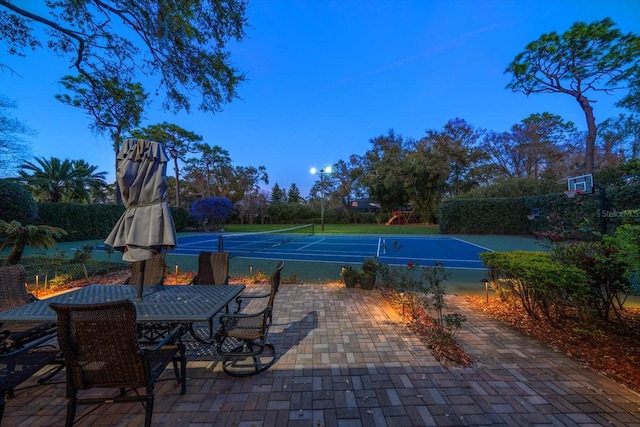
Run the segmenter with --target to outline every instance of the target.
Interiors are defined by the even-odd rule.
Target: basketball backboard
[[[593,174],[586,174],[580,176],[572,177],[568,178],[568,190],[572,190],[577,191],[583,194],[592,194],[594,190]]]

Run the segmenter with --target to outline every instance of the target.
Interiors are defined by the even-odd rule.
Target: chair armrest
[[[0,355],[0,360],[5,358],[9,358],[29,351],[33,349],[41,346],[48,341],[49,341],[56,337],[56,332],[43,336],[36,340],[34,340],[20,347],[13,349],[9,352]],[[53,345],[49,346],[53,349]],[[6,347],[9,349],[11,347]],[[56,348],[56,352],[58,351]]]
[[[270,296],[272,294],[269,292],[266,293],[257,295],[252,294],[240,295],[237,298],[236,296],[236,301],[243,299],[252,299],[265,298]]]
[[[235,300],[237,307],[235,313],[239,313],[242,308],[242,306],[243,300],[248,299],[258,299],[267,298],[272,294],[269,292],[265,293],[259,294],[242,294],[236,297]]]
[[[268,307],[267,307],[262,310],[258,312],[254,313],[242,313],[226,314],[222,314],[220,317],[220,322],[231,320],[236,319],[257,317],[262,315],[270,308]]]
[[[55,323],[42,323],[27,329],[15,331],[7,330],[0,332],[0,352],[2,352],[14,348],[16,349],[28,346],[33,342],[38,342],[41,338],[45,337],[55,336],[57,324]]]

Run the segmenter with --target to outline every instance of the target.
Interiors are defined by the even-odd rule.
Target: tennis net
[[[281,245],[285,243],[294,241],[314,234],[314,224],[307,224],[300,226],[277,230],[273,230],[261,232],[232,234],[223,234],[219,236],[218,245],[219,252],[229,252],[236,256],[261,250]]]

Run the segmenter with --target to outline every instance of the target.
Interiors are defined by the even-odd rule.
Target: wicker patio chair
[[[126,300],[94,304],[49,304],[58,316],[58,341],[65,359],[67,378],[66,396],[68,400],[66,422],[66,427],[73,426],[77,404],[100,404],[108,402],[141,402],[146,409],[145,426],[151,426],[154,398],[154,384],[168,365],[172,361],[175,374],[181,386],[181,394],[186,393],[186,365],[185,348],[181,341],[182,327],[177,327],[161,342],[152,348],[141,347],[136,336],[136,309],[132,302]],[[84,397],[79,397],[80,391],[92,388],[120,389],[118,394],[98,397],[93,392]],[[127,388],[134,388],[133,393],[126,394]],[[145,388],[147,393],[141,393],[138,388]]]
[[[151,258],[144,261],[140,261],[131,263],[131,274],[125,283],[131,285],[142,285],[146,286],[163,285],[166,270],[165,257],[165,253],[158,253]]]
[[[38,299],[33,295],[28,293],[25,285],[26,279],[26,272],[24,266],[18,264],[10,266],[0,267],[0,311],[8,310],[12,308],[36,301]],[[38,340],[43,337],[48,335],[55,334],[56,326],[55,322],[45,323],[33,322],[35,323],[17,324],[0,324],[1,329],[0,336],[2,343],[0,346],[0,353],[8,353],[18,349],[27,345],[32,341]]]
[[[0,311],[6,310],[35,301],[36,299],[34,295],[28,293],[25,286],[26,280],[26,272],[24,266],[19,264],[4,267],[0,267]]]
[[[214,252],[200,251],[198,259],[198,271],[190,283],[193,285],[228,285],[229,281],[229,252]],[[200,323],[190,324],[189,330],[192,336],[201,343],[212,344],[214,329],[213,322],[213,318],[211,318],[206,326]],[[229,313],[229,304],[225,308],[226,313]]]
[[[198,271],[190,283],[190,284],[201,285],[227,285],[229,282],[229,252],[209,252],[203,251],[199,253],[198,264]]]
[[[248,313],[244,312],[232,314],[225,314],[220,317],[221,328],[215,334],[217,351],[222,360],[223,369],[229,376],[244,377],[258,374],[269,368],[276,361],[276,352],[274,346],[267,341],[268,330],[272,322],[274,300],[279,288],[282,270],[284,266],[284,261],[280,261],[270,279],[270,291],[266,305],[260,312]],[[243,298],[251,298],[249,294]]]

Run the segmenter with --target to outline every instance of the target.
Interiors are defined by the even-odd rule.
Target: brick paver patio
[[[462,312],[468,318],[457,339],[475,359],[475,365],[465,368],[444,368],[437,362],[426,347],[402,324],[402,320],[378,292],[349,289],[337,284],[282,285],[277,298],[271,340],[279,351],[279,360],[270,370],[256,377],[241,379],[226,377],[208,348],[191,346],[186,395],[182,396],[168,372],[165,380],[157,384],[153,424],[159,426],[203,426],[276,427],[445,426],[521,425],[542,426],[640,426],[640,395],[584,367],[552,349],[481,313],[471,310],[461,298],[448,298],[449,312]],[[63,372],[53,379],[52,384],[24,389],[8,402],[2,424],[8,426],[63,426],[66,407]],[[139,404],[113,404],[95,408],[79,407],[76,426],[142,426],[145,413]]]

